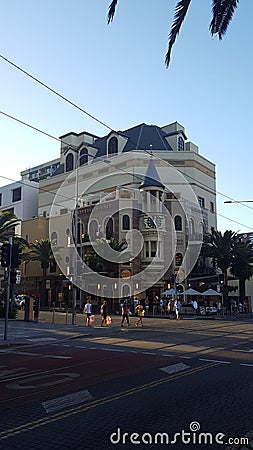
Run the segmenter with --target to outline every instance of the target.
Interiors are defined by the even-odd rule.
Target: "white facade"
[[[0,213],[7,211],[9,211],[15,215],[22,221],[25,220],[30,219],[33,217],[37,217],[38,213],[38,183],[27,181],[17,181],[17,182],[9,184],[0,188]],[[16,228],[16,232],[19,236],[21,231],[20,225]]]

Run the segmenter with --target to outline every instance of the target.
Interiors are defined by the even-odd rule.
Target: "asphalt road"
[[[0,449],[7,450],[66,450],[131,448],[220,449],[232,448],[231,438],[237,444],[242,438],[251,435],[253,428],[252,414],[253,354],[252,325],[251,320],[202,322],[192,321],[147,320],[144,329],[129,328],[121,330],[117,323],[109,329],[78,327],[65,329],[62,325],[32,324],[19,323],[15,330],[16,336],[24,336],[22,345],[11,345],[0,348]],[[10,323],[10,332],[14,334],[14,329]],[[233,448],[247,448],[236,444]]]

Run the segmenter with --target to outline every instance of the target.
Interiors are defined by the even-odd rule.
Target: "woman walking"
[[[103,325],[107,326],[107,320],[108,312],[107,303],[106,301],[102,301],[104,302],[102,303],[100,312],[102,320],[101,323],[101,327],[105,326]]]
[[[129,309],[126,301],[125,301],[122,306],[122,314],[121,327],[125,326],[124,325],[124,321],[126,320],[128,326],[130,326],[129,317]]]
[[[137,307],[136,306],[136,311],[138,318],[138,320],[135,325],[137,328],[139,324],[143,327],[143,323],[142,321],[143,317],[143,313],[144,309],[143,306],[142,306],[140,301],[139,300]]]

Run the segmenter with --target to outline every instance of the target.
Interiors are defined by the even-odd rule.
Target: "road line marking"
[[[219,360],[207,359],[203,358],[199,358],[200,361],[213,362],[219,363],[222,364],[231,364],[231,362]]]
[[[191,367],[183,363],[178,363],[176,364],[175,364],[160,368],[160,370],[161,370],[166,373],[170,375],[172,374],[186,370],[190,368]]]
[[[64,395],[65,396],[60,396],[48,401],[42,402],[42,406],[43,406],[47,414],[56,412],[66,408],[76,406],[74,405],[79,405],[85,402],[94,399],[88,390],[83,390],[81,391],[70,394]]]
[[[27,339],[31,342],[37,343],[42,342],[53,341],[57,341],[57,338],[49,337],[42,338],[44,337],[40,338],[37,338]]]
[[[151,355],[156,355],[156,353],[152,352],[141,352],[142,354]]]
[[[64,359],[64,360],[68,359],[72,359],[72,357],[70,356],[52,355],[44,355],[41,357],[45,358],[49,358],[60,359]]]
[[[117,400],[120,400],[140,392],[144,391],[148,388],[154,388],[158,386],[184,377],[205,370],[216,367],[219,364],[215,363],[210,363],[175,374],[173,374],[169,377],[167,376],[165,377],[128,390],[96,400],[87,405],[78,406],[68,411],[56,413],[52,416],[40,419],[15,427],[9,429],[4,431],[0,432],[0,439],[4,440],[19,434],[38,428],[45,425],[54,423],[58,421],[66,418],[71,417],[102,405],[105,405]]]
[[[173,357],[176,355],[166,354],[162,354],[162,356],[167,357]]]
[[[244,366],[253,367],[253,364],[250,364],[242,363],[239,365]]]
[[[242,352],[247,353],[251,351],[240,349],[234,349],[231,351],[236,352]]]
[[[105,348],[100,348],[102,349],[98,349],[103,351],[118,352],[125,352],[125,350],[119,349],[115,349],[111,348],[113,349]]]
[[[185,356],[181,355],[180,357],[179,355],[179,358],[186,359],[191,359],[191,357],[189,356]]]

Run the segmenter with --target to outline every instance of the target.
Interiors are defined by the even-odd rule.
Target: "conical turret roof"
[[[163,183],[162,183],[155,166],[153,158],[151,159],[150,159],[148,168],[143,182],[141,183],[140,188],[141,189],[148,187],[156,187],[162,189],[166,188],[165,187]]]

